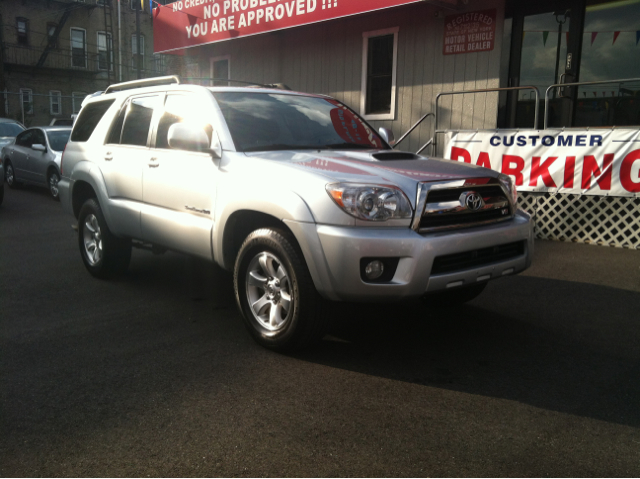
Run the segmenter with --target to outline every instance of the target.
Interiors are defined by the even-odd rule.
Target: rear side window
[[[91,103],[83,107],[75,123],[71,137],[71,141],[83,142],[88,140],[95,129],[97,125],[111,105],[112,105],[115,99],[104,101]]]
[[[150,130],[151,120],[153,116],[154,109],[159,107],[160,96],[156,95],[154,96],[134,98],[129,105],[122,131],[121,144],[126,145],[146,146]]]
[[[124,122],[124,118],[127,111],[129,105],[129,101],[127,101],[118,114],[115,119],[107,139],[107,144],[118,144],[120,143],[122,128]]]

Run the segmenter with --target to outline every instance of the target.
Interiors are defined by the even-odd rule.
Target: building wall
[[[62,95],[62,112],[58,117],[69,118],[72,113],[72,92],[90,93],[105,89],[108,84],[107,72],[99,69],[97,32],[105,31],[104,8],[95,0],[74,1],[22,0],[1,0],[0,5],[0,31],[2,35],[2,60],[0,67],[2,78],[1,87],[7,91],[7,105],[1,105],[0,114],[23,121],[19,92],[22,87],[33,91],[33,113],[25,115],[24,122],[29,126],[48,124],[54,116],[50,112],[50,101],[48,95],[51,90],[60,91]],[[136,79],[137,71],[133,68],[132,37],[136,33],[135,10],[131,9],[131,0],[121,0],[121,43],[118,42],[118,0],[112,0],[112,6],[114,81]],[[144,61],[142,73],[143,77],[164,73],[161,63],[154,60],[152,24],[148,1],[145,0],[145,11],[140,12],[141,34],[144,39]],[[86,29],[87,64],[85,68],[71,66],[71,27]],[[38,68],[37,63],[48,42],[47,23],[60,23],[65,8],[70,5],[73,10],[61,29],[57,48],[51,50],[43,66]],[[28,45],[18,45],[16,22],[17,16],[28,19]]]
[[[434,112],[436,95],[441,92],[498,87],[504,7],[503,0],[473,0],[463,9],[454,11],[423,3],[306,26],[188,49],[187,54],[198,59],[203,76],[208,75],[210,58],[230,55],[230,78],[261,83],[283,82],[295,90],[333,95],[359,112],[362,78],[363,32],[399,27],[396,105],[395,120],[371,122],[376,127],[384,126],[393,129],[397,139],[425,113]],[[495,46],[491,52],[451,55],[442,55],[445,17],[458,12],[488,9],[497,8],[497,22]],[[439,128],[495,128],[497,115],[497,93],[444,97],[439,102]],[[433,136],[434,123],[428,119],[401,145],[401,149],[415,151]]]

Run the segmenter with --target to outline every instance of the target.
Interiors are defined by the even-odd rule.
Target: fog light
[[[384,264],[379,260],[375,260],[368,263],[365,268],[365,274],[368,280],[374,280],[378,278],[383,274],[384,270]]]

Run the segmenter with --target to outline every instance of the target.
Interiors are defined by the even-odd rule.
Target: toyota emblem
[[[461,194],[460,199],[460,205],[470,210],[475,211],[480,210],[485,204],[483,199],[481,195],[474,191],[468,191]]]

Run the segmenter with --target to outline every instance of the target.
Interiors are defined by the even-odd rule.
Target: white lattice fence
[[[519,192],[518,205],[535,216],[535,233],[538,238],[587,243],[636,249],[640,249],[640,197],[621,197],[561,194]]]

